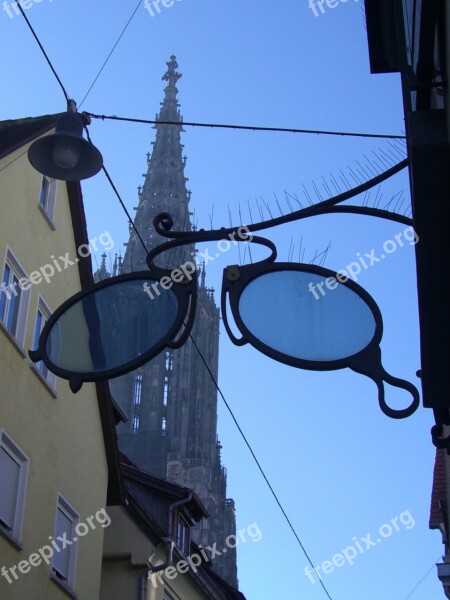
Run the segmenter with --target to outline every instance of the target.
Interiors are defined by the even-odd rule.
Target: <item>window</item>
[[[51,311],[45,303],[42,298],[39,298],[34,329],[33,342],[33,349],[37,349],[38,347],[40,335],[45,324],[50,317]],[[49,385],[54,389],[56,379],[55,375],[50,371],[48,370],[42,360],[36,364],[32,363],[32,367],[36,369]],[[47,345],[51,343],[51,338],[48,339]]]
[[[165,356],[165,369],[168,371],[172,371],[173,369],[173,355],[171,351],[166,351]]]
[[[186,555],[188,555],[190,550],[190,526],[189,524],[182,514],[178,512],[176,516],[175,525],[176,529],[175,534],[175,540],[176,544],[182,551]]]
[[[136,435],[138,434],[139,430],[139,423],[140,419],[138,415],[137,417],[136,414],[133,418],[133,434]]]
[[[135,380],[134,398],[134,402],[135,406],[140,406],[141,404],[142,392],[142,387],[143,375],[141,374],[137,374]]]
[[[28,458],[4,431],[0,429],[0,471],[1,475],[0,498],[0,529],[7,532],[18,542],[21,537],[26,490],[28,467]]]
[[[39,196],[39,207],[43,213],[48,219],[53,226],[54,210],[55,208],[56,190],[57,183],[55,179],[52,179],[44,175],[41,182],[41,186]]]
[[[166,375],[164,378],[163,397],[163,406],[167,406],[168,400],[169,383],[169,379]]]
[[[73,591],[75,587],[75,582],[77,551],[78,547],[77,538],[75,529],[79,521],[79,515],[62,496],[58,493],[54,539],[56,544],[58,544],[59,552],[55,552],[52,558],[52,563],[51,567],[54,580]]]
[[[11,252],[8,249],[3,269],[0,293],[0,321],[3,326],[20,346],[23,347],[25,333],[25,329],[30,293],[29,291],[31,284],[22,268]]]

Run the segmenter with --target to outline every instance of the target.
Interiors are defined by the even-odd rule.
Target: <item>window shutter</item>
[[[67,541],[72,541],[72,526],[73,524],[69,517],[58,506],[56,518],[55,540],[61,551],[54,553],[52,567],[64,578],[65,582],[69,576],[70,556],[71,546],[67,545],[65,549],[62,549],[63,543],[56,538],[59,536],[63,536],[65,532]]]
[[[43,176],[42,180],[40,193],[39,202],[44,209],[46,210],[48,206],[50,184],[48,178],[45,176]]]
[[[10,294],[11,296],[6,323],[6,327],[13,336],[17,337],[17,333],[19,317],[19,312],[21,295],[22,291],[19,285],[18,286],[19,280],[15,273],[12,278],[12,286],[14,291]]]
[[[6,299],[7,301],[6,291],[3,291],[0,296],[0,318],[3,322],[5,319]],[[9,283],[10,275],[11,270],[8,264],[6,264],[4,270],[3,274],[2,283],[4,284],[3,288],[8,287]]]
[[[21,466],[6,450],[4,447],[0,447],[0,518],[7,526],[11,531],[13,528],[18,496],[18,490]]]

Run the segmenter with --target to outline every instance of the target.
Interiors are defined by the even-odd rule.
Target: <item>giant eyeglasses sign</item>
[[[381,313],[373,298],[356,282],[337,280],[335,272],[315,265],[276,262],[276,248],[270,240],[250,234],[246,240],[241,234],[238,241],[261,244],[271,250],[270,256],[261,262],[243,266],[229,266],[224,270],[221,301],[224,324],[229,337],[237,345],[249,344],[272,359],[298,368],[314,370],[333,370],[347,367],[372,379],[377,384],[380,409],[391,418],[403,418],[412,414],[419,405],[419,392],[410,382],[389,375],[382,366],[380,345],[383,329]],[[41,333],[38,350],[28,352],[33,361],[43,361],[50,371],[68,380],[72,391],[77,392],[84,382],[113,378],[131,371],[151,360],[165,348],[177,348],[185,343],[190,334],[195,316],[197,289],[197,274],[184,272],[184,276],[164,287],[155,285],[170,278],[170,271],[155,266],[154,261],[157,255],[177,246],[224,238],[224,231],[198,232],[169,232],[173,224],[169,215],[160,215],[154,220],[157,231],[173,239],[152,250],[147,257],[149,270],[113,277],[80,292],[68,300],[52,315]],[[384,382],[404,389],[412,395],[412,403],[404,409],[393,409],[385,401]],[[232,332],[229,321],[231,315],[242,336],[238,339]],[[330,292],[322,296],[311,292],[327,283]],[[153,287],[158,293],[147,293]]]

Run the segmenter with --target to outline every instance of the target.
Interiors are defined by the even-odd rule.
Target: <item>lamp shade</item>
[[[42,174],[55,179],[69,181],[77,181],[91,177],[98,173],[103,165],[103,158],[98,149],[91,143],[85,140],[82,135],[84,123],[81,115],[75,112],[67,112],[58,119],[55,134],[38,139],[31,145],[28,151],[28,158],[32,166]]]

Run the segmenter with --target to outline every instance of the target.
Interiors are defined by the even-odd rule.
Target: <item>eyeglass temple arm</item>
[[[372,346],[355,359],[351,360],[349,366],[353,371],[367,376],[374,381],[378,389],[378,397],[379,405],[383,413],[392,418],[399,419],[411,416],[417,409],[420,403],[420,397],[417,388],[411,383],[405,380],[393,376],[386,372],[381,361],[381,351],[379,346]],[[401,388],[407,391],[412,395],[413,399],[410,405],[403,409],[393,409],[385,402],[385,391],[383,381],[393,386]]]

